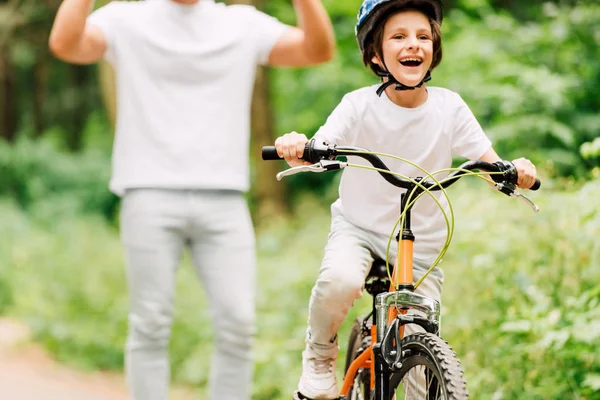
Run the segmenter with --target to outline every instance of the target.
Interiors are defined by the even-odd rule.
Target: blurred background
[[[526,156],[536,163],[544,184],[539,192],[529,193],[542,210],[536,215],[522,202],[500,195],[479,180],[463,181],[449,190],[456,214],[456,236],[442,265],[446,274],[443,305],[443,334],[461,358],[473,399],[600,399],[600,99],[600,3],[596,0],[445,0],[447,17],[443,25],[444,59],[430,84],[456,90],[466,100],[504,159]],[[127,317],[127,299],[124,268],[118,234],[118,199],[107,191],[115,112],[112,70],[107,65],[69,66],[50,55],[46,43],[59,0],[4,0],[0,5],[0,271],[0,317],[18,321],[31,328],[32,338],[56,359],[74,369],[122,371]],[[299,377],[309,295],[317,273],[329,227],[328,205],[335,199],[339,174],[314,174],[277,182],[273,177],[285,164],[261,162],[259,146],[271,144],[275,137],[292,130],[312,135],[346,93],[377,81],[362,65],[354,36],[355,16],[362,0],[324,0],[337,34],[338,52],[335,60],[319,68],[259,71],[253,107],[253,189],[248,195],[257,229],[259,252],[259,292],[254,399],[289,399]],[[171,345],[172,379],[204,397],[213,335],[203,292],[186,260],[179,273],[176,316]],[[251,3],[286,22],[296,23],[290,0],[246,0],[237,3]],[[341,331],[343,344],[353,318],[371,307],[368,295],[357,303]],[[346,350],[342,344],[340,368]]]

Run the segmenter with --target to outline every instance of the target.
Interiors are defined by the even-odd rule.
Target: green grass
[[[443,336],[453,345],[463,362],[473,399],[600,399],[600,272],[597,267],[600,256],[600,181],[568,194],[548,189],[532,195],[543,210],[536,215],[523,203],[491,191],[484,183],[458,184],[451,192],[457,218],[455,239],[442,265],[446,274],[443,308]],[[4,234],[0,246],[0,313],[20,318],[33,327],[37,339],[62,361],[86,369],[122,369],[122,350],[126,332],[127,297],[121,249],[117,230],[100,217],[73,215],[63,211],[42,221],[26,214],[8,200],[0,202],[0,228]],[[258,333],[255,349],[256,366],[254,399],[289,399],[299,377],[309,295],[316,278],[329,227],[328,211],[317,202],[306,197],[298,204],[296,220],[281,220],[264,227],[258,234],[259,262]],[[176,316],[171,343],[171,358],[174,380],[199,387],[199,393],[205,394],[213,335],[203,292],[186,260],[178,275]],[[354,316],[370,309],[367,295],[355,307],[341,329],[340,369],[345,355],[345,339]]]

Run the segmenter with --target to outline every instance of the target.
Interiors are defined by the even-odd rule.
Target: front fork
[[[378,343],[373,346],[374,363],[375,375],[375,395],[374,400],[389,400],[388,397],[390,392],[389,388],[390,372],[389,367],[388,369],[382,350],[381,345],[382,344]]]
[[[400,332],[400,328],[407,324],[417,324],[429,333],[438,334],[440,323],[440,303],[436,300],[417,294],[409,290],[381,293],[376,298],[376,342],[373,346],[375,395],[374,400],[389,400],[390,389],[389,385],[390,374],[399,370],[402,366],[402,352]],[[413,314],[399,314],[392,322],[388,324],[389,313],[391,308],[402,310],[415,309],[425,316]]]

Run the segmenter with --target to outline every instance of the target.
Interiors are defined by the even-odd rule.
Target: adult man
[[[249,6],[228,6],[209,0],[149,0],[141,2],[112,2],[88,16],[94,0],[64,0],[58,11],[50,37],[50,48],[57,57],[72,63],[93,63],[105,58],[114,66],[117,78],[118,113],[113,159],[112,191],[123,197],[121,215],[121,235],[126,257],[131,305],[126,356],[126,371],[133,398],[137,400],[165,400],[168,394],[169,371],[167,349],[172,319],[175,274],[184,245],[189,245],[194,266],[206,289],[216,334],[216,346],[211,367],[210,392],[212,400],[249,400],[252,374],[251,339],[254,328],[254,288],[255,268],[254,235],[243,192],[248,189],[248,155],[250,100],[257,63],[278,66],[302,66],[328,61],[335,51],[331,24],[320,0],[294,0],[300,27],[287,26]]]

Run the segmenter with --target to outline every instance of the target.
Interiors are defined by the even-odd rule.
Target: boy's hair
[[[363,63],[371,69],[378,77],[385,73],[380,66],[372,61],[372,57],[376,56],[383,61],[383,55],[382,48],[384,27],[388,19],[399,12],[411,10],[421,12],[427,16],[429,20],[432,32],[433,46],[433,55],[430,70],[432,70],[440,64],[442,59],[442,45],[441,26],[439,22],[415,5],[407,4],[399,4],[393,1],[383,5],[377,10],[373,16],[373,24],[372,28],[364,39],[363,59]]]

